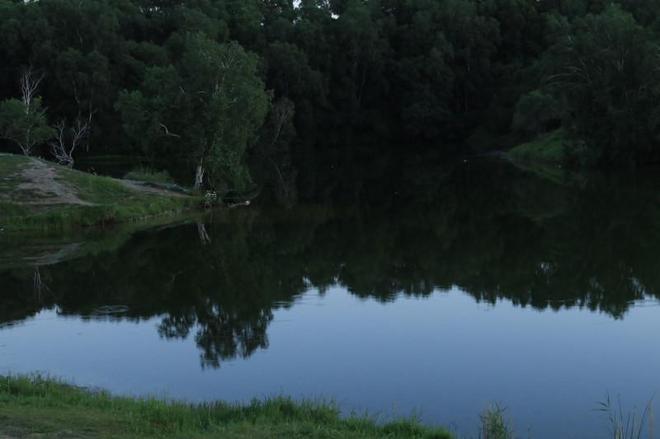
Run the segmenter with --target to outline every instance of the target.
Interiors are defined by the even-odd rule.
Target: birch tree
[[[246,152],[254,142],[267,114],[270,100],[263,83],[257,75],[257,56],[247,52],[236,42],[221,44],[199,33],[185,35],[182,57],[176,66],[149,68],[140,89],[122,93],[117,105],[122,115],[125,131],[133,140],[154,155],[165,151],[169,154],[184,155],[193,165],[195,189],[199,189],[204,185],[220,191],[249,189],[252,182],[246,163]]]
[[[18,145],[24,155],[30,156],[34,151],[35,147],[47,141],[53,134],[53,129],[48,126],[46,114],[46,109],[42,107],[42,102],[37,93],[40,84],[43,79],[43,75],[36,75],[32,69],[27,69],[21,76],[20,83],[21,99],[11,98],[0,103],[0,137],[7,139]]]

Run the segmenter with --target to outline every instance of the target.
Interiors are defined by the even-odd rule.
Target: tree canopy
[[[581,163],[600,165],[641,164],[660,160],[658,142],[660,119],[660,92],[657,85],[660,27],[660,8],[655,1],[549,0],[179,0],[42,0],[35,2],[0,0],[0,101],[5,100],[0,118],[5,149],[17,148],[16,137],[24,136],[27,125],[52,126],[61,120],[71,124],[83,115],[95,114],[88,138],[97,151],[158,157],[193,171],[202,162],[208,186],[242,190],[258,181],[290,181],[303,167],[403,154],[455,154],[505,148],[563,126],[568,136],[567,154],[581,154]],[[16,109],[21,74],[28,69],[43,76],[30,120],[18,118]],[[286,136],[280,138],[277,120],[284,102],[287,109]],[[45,147],[49,131],[44,128],[33,147]]]

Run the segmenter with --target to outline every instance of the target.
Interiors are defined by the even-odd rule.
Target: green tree
[[[122,113],[126,133],[137,143],[157,154],[165,152],[182,154],[196,164],[196,186],[201,186],[204,175],[211,187],[221,190],[244,190],[250,187],[252,181],[245,162],[247,149],[254,143],[269,108],[269,99],[262,82],[257,75],[257,57],[245,51],[238,43],[219,44],[200,33],[186,35],[184,50],[176,67],[153,67],[149,69],[140,90],[122,93],[118,102],[118,107]]]
[[[0,137],[10,140],[17,144],[20,148],[24,155],[30,155],[34,152],[34,148],[44,143],[52,137],[54,132],[52,128],[48,126],[45,109],[42,106],[40,98],[35,98],[28,107],[20,99],[11,99],[0,102]]]
[[[660,58],[660,48],[647,30],[637,23],[633,15],[612,4],[601,14],[591,14],[575,21],[570,31],[548,54],[546,62],[557,67],[556,74],[550,77],[550,85],[566,99],[568,125],[574,136],[584,141],[594,158],[601,163],[637,163],[660,158],[660,151],[655,145],[660,126],[660,90],[657,86],[660,80],[660,72],[657,68]]]
[[[513,129],[517,132],[529,135],[538,135],[543,133],[554,127],[559,126],[562,115],[562,107],[560,102],[553,95],[540,90],[535,90],[524,95],[517,103],[513,119]]]
[[[54,131],[47,123],[46,111],[42,106],[41,98],[36,95],[42,77],[37,77],[31,70],[27,70],[21,77],[21,99],[10,99],[0,102],[0,137],[10,140],[19,146],[24,155],[31,155],[35,147],[44,143],[53,136]]]

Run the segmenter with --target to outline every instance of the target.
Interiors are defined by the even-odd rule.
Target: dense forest
[[[50,157],[72,166],[75,155],[89,149],[96,153],[139,156],[185,170],[190,182],[221,190],[246,190],[257,183],[271,186],[286,199],[297,183],[313,185],[304,170],[365,161],[374,166],[393,157],[440,157],[503,149],[557,130],[562,133],[565,161],[580,166],[631,166],[660,160],[660,3],[654,0],[149,0],[0,0],[0,149]]]

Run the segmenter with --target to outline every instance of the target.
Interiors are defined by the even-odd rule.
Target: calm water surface
[[[476,435],[479,412],[494,402],[503,405],[522,438],[598,438],[607,435],[606,416],[594,410],[607,394],[620,397],[626,409],[642,408],[660,388],[660,306],[660,174],[574,176],[554,171],[523,170],[491,159],[405,176],[395,184],[368,182],[341,202],[303,203],[291,208],[256,206],[172,226],[55,238],[0,237],[0,373],[44,372],[86,386],[99,386],[121,394],[154,395],[198,401],[219,399],[241,401],[276,395],[334,399],[346,413],[366,410],[381,417],[417,415],[427,423],[446,425],[468,437]]]

